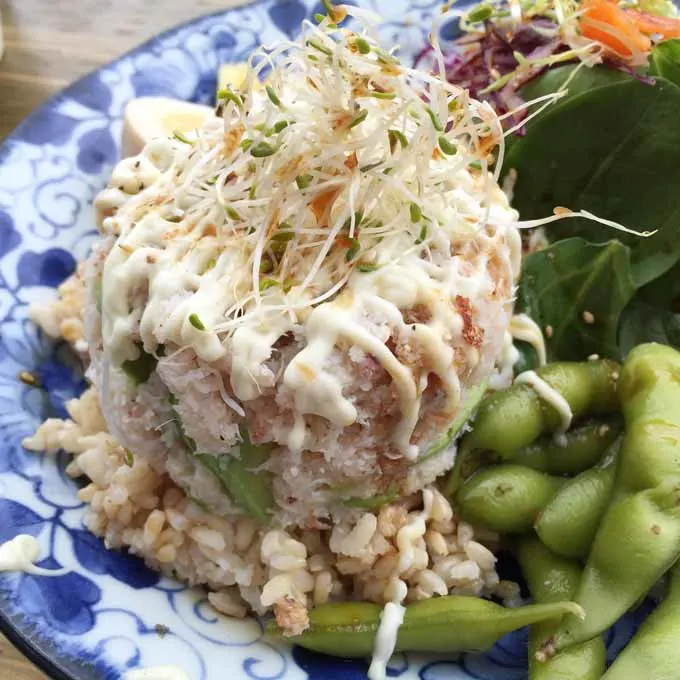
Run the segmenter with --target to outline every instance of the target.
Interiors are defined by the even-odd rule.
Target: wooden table
[[[149,3],[141,0],[10,0],[0,0],[5,41],[5,53],[0,65],[0,140],[12,131],[27,114],[54,93],[79,77],[112,59],[162,30],[197,16],[233,5],[240,4],[241,0],[163,0]],[[46,676],[39,671],[0,634],[0,679],[5,680],[45,680]]]

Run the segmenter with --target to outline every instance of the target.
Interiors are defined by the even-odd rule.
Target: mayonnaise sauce
[[[0,572],[16,571],[34,575],[47,576],[59,576],[68,573],[70,570],[64,568],[51,570],[35,566],[34,562],[38,560],[40,556],[40,545],[35,537],[27,534],[20,534],[0,546]]]
[[[546,348],[544,336],[538,324],[526,314],[514,314],[511,319],[509,329],[513,338],[526,342],[535,349],[539,366],[545,365],[547,361]]]
[[[376,636],[371,664],[368,673],[369,680],[386,680],[386,668],[396,646],[398,631],[403,623],[406,610],[402,604],[390,602],[385,605],[380,617],[380,624]]]
[[[556,410],[561,420],[557,435],[563,435],[570,427],[573,416],[570,405],[564,397],[544,380],[534,370],[530,370],[522,373],[515,378],[515,383],[523,383],[532,387],[537,394],[552,407]]]

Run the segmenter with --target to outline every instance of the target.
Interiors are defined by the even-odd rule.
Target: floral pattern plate
[[[322,9],[316,0],[260,0],[253,4],[202,18],[163,34],[71,86],[28,117],[0,148],[0,522],[0,543],[26,532],[39,538],[44,557],[39,566],[68,568],[65,575],[49,577],[10,573],[0,574],[0,624],[7,635],[53,678],[68,680],[119,679],[128,669],[176,663],[194,680],[238,680],[353,679],[366,678],[365,661],[345,661],[274,645],[264,639],[258,621],[232,621],[214,614],[202,591],[162,578],[125,553],[110,552],[81,525],[83,508],[75,494],[75,484],[64,475],[64,460],[27,453],[20,443],[47,416],[65,416],[64,402],[84,388],[81,372],[65,347],[50,345],[27,319],[27,304],[54,294],[54,288],[70,274],[95,237],[92,200],[105,183],[116,160],[124,103],[137,95],[163,95],[200,102],[211,101],[219,64],[244,60],[261,41],[268,45],[298,32],[301,21]],[[446,659],[399,654],[390,662],[389,677],[429,680],[451,679],[518,680],[526,677],[526,636],[522,631],[504,639],[486,654]],[[380,30],[384,44],[400,44],[402,58],[413,62],[439,9],[439,0],[359,0],[385,18]],[[624,644],[645,612],[645,606],[609,633],[608,645],[611,656]],[[36,373],[43,389],[31,388],[16,379],[21,370]],[[456,28],[451,23],[442,29],[444,37]]]

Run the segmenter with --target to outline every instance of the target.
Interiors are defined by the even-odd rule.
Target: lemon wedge
[[[142,97],[130,101],[127,105],[125,111],[122,138],[122,148],[123,156],[127,157],[139,153],[146,143],[155,138],[162,137],[171,137],[176,132],[189,137],[193,136],[196,130],[202,128],[206,122],[215,116],[214,109],[208,106],[162,97]]]

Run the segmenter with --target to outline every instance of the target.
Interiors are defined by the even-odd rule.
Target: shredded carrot
[[[646,34],[653,35],[658,35],[665,39],[675,38],[680,37],[680,19],[669,17],[665,17],[631,9],[627,9],[626,13],[634,22],[640,31]]]
[[[642,32],[634,19],[622,8],[617,3],[610,0],[586,0],[583,4],[584,11],[580,19],[581,32],[585,37],[599,42],[615,54],[628,60],[637,53],[646,53],[650,51],[652,46],[650,39]]]

